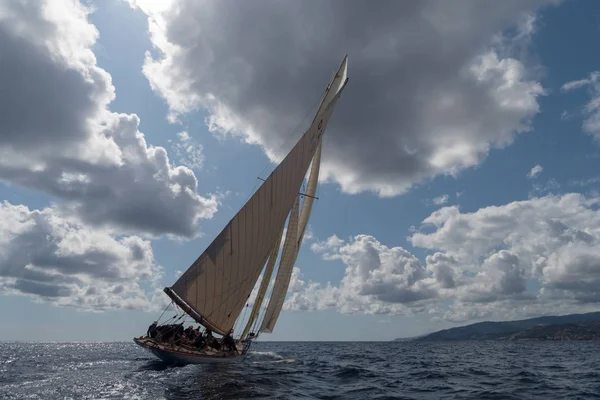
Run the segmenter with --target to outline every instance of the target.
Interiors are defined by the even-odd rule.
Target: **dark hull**
[[[218,351],[206,351],[202,350],[194,351],[183,347],[158,343],[149,338],[142,337],[132,339],[136,344],[147,350],[163,361],[169,364],[175,364],[179,365],[208,363],[221,362],[238,362],[244,359],[250,347],[250,342],[240,343],[235,343],[238,350],[237,354],[226,353]]]

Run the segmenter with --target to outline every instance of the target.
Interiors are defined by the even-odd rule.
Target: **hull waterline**
[[[173,348],[158,344],[154,341],[143,338],[134,338],[133,342],[151,353],[165,363],[177,365],[213,363],[224,363],[239,362],[245,359],[251,343],[247,343],[241,354],[235,355],[228,355],[225,353],[210,353],[195,351],[191,351],[181,347]]]

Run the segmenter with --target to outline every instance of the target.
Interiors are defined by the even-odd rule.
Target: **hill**
[[[537,340],[545,335],[551,337],[563,335],[567,337],[576,337],[576,331],[582,336],[594,335],[588,330],[600,329],[600,312],[582,314],[575,314],[560,316],[547,316],[515,321],[489,322],[482,322],[460,327],[447,329],[435,332],[416,339],[418,341],[449,341],[472,340],[521,340],[537,338]],[[599,324],[585,324],[599,321]],[[571,332],[571,336],[566,333]]]
[[[590,322],[586,322],[566,324],[559,324],[542,326],[538,326],[512,335],[509,339],[512,340],[530,340],[534,341],[547,340],[600,340],[600,321],[594,321]]]

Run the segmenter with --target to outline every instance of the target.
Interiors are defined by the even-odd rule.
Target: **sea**
[[[600,342],[467,342],[449,343],[395,342],[254,342],[247,358],[242,363],[195,365],[177,367],[167,366],[133,343],[40,343],[0,342],[0,399],[293,399],[600,399]]]

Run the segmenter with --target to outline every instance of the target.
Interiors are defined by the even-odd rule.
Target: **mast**
[[[298,197],[303,180],[318,148],[335,104],[347,81],[347,56],[332,80],[310,127],[287,155],[208,247],[175,283],[171,288],[165,288],[166,294],[197,322],[222,335],[230,333],[246,302],[265,264],[272,254],[276,242],[281,240],[281,234],[286,221],[294,206],[298,215]],[[297,228],[295,228],[296,248],[297,255]]]

